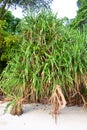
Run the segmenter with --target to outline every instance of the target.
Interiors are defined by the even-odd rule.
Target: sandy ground
[[[9,110],[6,114],[3,115],[3,111],[6,105],[6,103],[2,104],[0,104],[0,130],[87,130],[87,110],[81,110],[81,108],[79,107],[67,107],[62,110],[60,114],[59,116],[58,114],[58,120],[56,125],[55,122],[55,121],[51,114],[49,114],[50,112],[50,107],[49,105],[33,104],[28,104],[24,105],[24,114],[20,116],[13,116],[9,114]]]

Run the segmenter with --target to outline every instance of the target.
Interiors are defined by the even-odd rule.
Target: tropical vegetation
[[[23,113],[22,105],[25,102],[29,103],[34,102],[38,102],[42,103],[44,101],[51,103],[54,107],[54,113],[57,114],[63,105],[65,105],[67,100],[67,105],[71,106],[72,105],[81,105],[85,108],[87,104],[87,29],[86,24],[82,31],[77,27],[80,25],[73,27],[74,20],[77,21],[78,13],[76,18],[69,23],[64,25],[64,19],[60,19],[49,10],[45,10],[38,13],[37,14],[33,13],[29,13],[21,20],[13,18],[16,22],[16,23],[9,21],[9,17],[5,20],[0,20],[0,36],[2,40],[0,42],[0,49],[1,53],[0,58],[1,61],[6,61],[6,64],[1,74],[0,79],[0,89],[10,101],[7,106],[5,110],[11,105],[11,114],[15,114],[19,115]],[[10,13],[8,11],[8,16]],[[9,23],[9,28],[8,26]]]

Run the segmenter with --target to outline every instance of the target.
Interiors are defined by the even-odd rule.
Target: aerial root
[[[49,100],[49,101],[53,107],[53,110],[52,115],[55,116],[55,121],[57,121],[57,118],[58,114],[62,108],[63,109],[66,105],[66,101],[62,91],[60,87],[60,85],[57,85],[52,95]]]

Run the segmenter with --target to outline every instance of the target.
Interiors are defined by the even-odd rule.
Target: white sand
[[[81,110],[81,108],[79,107],[67,107],[61,111],[60,115],[58,117],[57,125],[56,123],[55,125],[55,121],[49,113],[50,113],[50,106],[46,105],[37,104],[39,105],[34,104],[28,105],[30,104],[24,105],[24,114],[20,116],[13,116],[9,114],[9,110],[5,115],[3,115],[3,111],[6,105],[6,103],[2,104],[0,104],[0,130],[87,130],[87,110]]]

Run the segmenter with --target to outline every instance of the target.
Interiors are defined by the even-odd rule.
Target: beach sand
[[[62,110],[58,116],[57,124],[56,125],[55,120],[50,113],[51,111],[51,107],[50,105],[34,104],[27,104],[23,106],[24,113],[20,116],[14,116],[9,113],[9,109],[6,113],[7,114],[3,114],[4,109],[6,105],[6,103],[2,103],[4,104],[0,104],[0,130],[87,130],[87,110],[82,110],[82,108],[80,107],[66,107]]]

